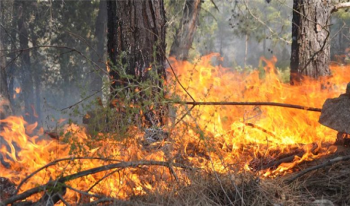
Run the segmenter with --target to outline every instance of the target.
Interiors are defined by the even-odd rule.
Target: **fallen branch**
[[[216,106],[270,106],[281,107],[297,109],[304,110],[308,111],[321,112],[322,109],[320,108],[310,107],[298,105],[282,103],[272,102],[193,102],[179,101],[175,101],[171,102],[171,101],[167,103],[180,104],[184,104],[196,106],[209,106],[207,105]]]
[[[116,161],[121,162],[120,160],[112,159],[103,158],[91,157],[70,157],[66,158],[58,159],[43,166],[32,173],[22,180],[17,187],[17,188],[14,194],[17,194],[23,184],[29,179],[36,174],[42,170],[54,165],[58,163],[59,162],[64,161],[81,160],[94,160],[111,161]]]
[[[295,151],[286,156],[287,155],[282,155],[284,156],[280,158],[265,165],[262,165],[258,170],[272,169],[276,169],[280,164],[284,163],[288,163],[292,162],[295,158],[296,157],[302,158],[305,153],[309,151],[302,149],[302,151]],[[318,147],[318,145],[317,144],[312,144],[312,147],[310,151],[313,154]],[[304,146],[306,146],[305,144]]]
[[[333,159],[327,161],[323,163],[306,169],[298,173],[298,174],[291,178],[286,181],[287,183],[291,183],[295,180],[309,172],[315,170],[326,167],[327,166],[331,165],[340,161],[350,160],[350,155],[346,155],[348,156],[343,156],[337,157]]]
[[[136,161],[134,162],[123,162],[112,164],[102,166],[87,170],[83,171],[73,174],[62,177],[56,180],[49,181],[49,182],[43,185],[33,188],[22,193],[18,195],[13,196],[3,201],[1,204],[6,205],[11,204],[17,201],[22,200],[23,200],[34,194],[41,192],[45,190],[47,186],[53,185],[58,182],[61,183],[79,178],[85,176],[117,168],[139,167],[140,166],[162,166],[170,168],[173,166],[185,169],[194,169],[194,168],[186,166],[176,163],[167,162],[159,161]]]

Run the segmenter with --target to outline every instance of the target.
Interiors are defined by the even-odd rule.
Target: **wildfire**
[[[18,186],[29,175],[52,161],[58,161],[54,164],[46,167],[21,184],[20,192],[58,178],[114,162],[145,160],[166,161],[174,157],[175,162],[179,162],[208,171],[215,171],[220,173],[249,171],[258,173],[263,177],[271,177],[288,173],[301,162],[311,160],[336,151],[336,146],[329,146],[336,140],[336,132],[323,126],[318,123],[319,113],[285,108],[262,106],[197,106],[175,126],[169,126],[170,137],[152,149],[146,148],[142,143],[144,134],[131,126],[132,136],[121,141],[101,137],[108,134],[99,134],[93,138],[86,133],[84,128],[71,124],[66,126],[58,140],[52,139],[41,129],[36,128],[36,124],[29,125],[20,117],[10,117],[0,121],[4,125],[0,135],[1,148],[0,177],[6,177]],[[320,107],[327,98],[335,97],[344,92],[350,77],[344,66],[332,66],[333,76],[318,82],[306,78],[301,85],[291,86],[287,83],[283,83],[277,70],[274,66],[276,59],[262,59],[266,64],[262,73],[257,70],[249,71],[238,71],[211,64],[211,59],[219,57],[216,53],[201,58],[195,63],[173,61],[173,67],[186,91],[178,85],[172,89],[184,100],[192,101],[187,92],[197,101],[214,102],[226,101],[273,102],[296,104],[308,107]],[[165,191],[172,186],[166,181],[174,180],[171,170],[161,167],[144,167],[140,166],[100,172],[66,182],[69,186],[76,189],[123,199],[136,195],[146,194],[150,191]],[[83,201],[84,197],[79,193],[68,188],[65,198],[72,202]],[[182,116],[190,109],[184,105],[175,107],[177,118]],[[176,170],[180,181],[190,184],[185,171]],[[285,163],[273,165],[273,161],[284,158],[286,154],[293,158]]]

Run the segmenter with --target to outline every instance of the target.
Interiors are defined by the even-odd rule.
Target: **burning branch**
[[[22,185],[29,179],[36,174],[42,170],[54,165],[62,161],[82,160],[95,160],[112,161],[119,161],[120,163],[120,160],[112,159],[101,158],[91,157],[68,157],[70,158],[66,158],[58,159],[49,163],[38,169],[29,175],[21,181],[17,188],[17,189],[14,194],[17,194]]]
[[[127,168],[132,167],[134,168],[142,166],[159,166],[168,167],[172,174],[173,174],[173,168],[171,167],[176,167],[186,169],[195,169],[181,164],[169,162],[157,161],[135,161],[133,162],[123,162],[112,164],[102,166],[83,171],[73,174],[58,178],[59,179],[49,181],[49,182],[43,185],[33,188],[22,193],[11,197],[1,203],[0,204],[1,206],[11,204],[17,201],[26,199],[27,198],[32,195],[46,190],[46,188],[56,184],[62,185],[64,182],[69,181],[89,175],[113,169],[120,168]],[[51,165],[53,164],[49,164],[47,165]],[[176,175],[175,178],[177,178]]]
[[[321,112],[321,108],[310,107],[298,105],[281,103],[275,102],[190,102],[182,101],[179,101],[175,102],[170,102],[168,103],[179,104],[184,104],[198,106],[205,106],[209,105],[214,106],[270,106],[281,107],[297,109],[304,110],[308,111]]]

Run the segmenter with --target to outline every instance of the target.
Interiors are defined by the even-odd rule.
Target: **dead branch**
[[[343,2],[345,3],[341,3],[334,5],[331,9],[331,13],[336,12],[340,9],[349,8],[350,6],[350,2]]]
[[[121,162],[120,160],[112,159],[103,158],[89,157],[70,157],[66,158],[58,159],[54,161],[49,163],[38,169],[29,175],[21,181],[17,187],[17,188],[14,194],[16,194],[20,191],[19,190],[24,183],[33,176],[42,170],[54,165],[58,163],[59,162],[64,161],[81,160],[94,160],[111,161],[116,161]]]
[[[17,201],[22,200],[23,200],[34,194],[44,191],[47,187],[48,186],[56,184],[57,182],[62,183],[82,177],[100,172],[118,168],[125,168],[134,167],[132,168],[143,166],[162,166],[170,168],[172,166],[185,169],[190,169],[192,170],[196,168],[194,168],[183,165],[182,164],[174,163],[159,161],[136,161],[132,162],[123,162],[112,164],[102,166],[83,171],[73,174],[62,177],[56,180],[49,181],[49,182],[43,185],[33,188],[22,193],[18,195],[13,196],[3,201],[2,204],[5,205],[11,204]]]
[[[170,69],[172,72],[177,82],[178,82],[180,86],[191,99],[195,102],[195,100],[192,96],[186,89],[182,84],[179,79],[175,72],[175,71],[172,66],[168,58],[165,56],[165,58],[167,62],[169,65]]]
[[[292,183],[295,180],[309,172],[315,170],[326,167],[327,166],[331,165],[340,161],[345,161],[350,159],[350,155],[346,155],[348,156],[343,156],[337,157],[333,159],[327,161],[321,164],[308,168],[304,170],[303,170],[293,177],[285,181],[288,183]]]
[[[284,163],[288,163],[293,161],[296,156],[300,158],[308,151],[305,149],[301,149],[301,152],[298,148],[298,150],[285,155],[279,156],[277,160],[272,161],[265,165],[261,165],[260,167],[255,170],[259,171],[269,169],[273,169],[277,168],[280,164]],[[318,146],[317,144],[311,144],[312,148],[310,150],[311,153],[313,153],[317,150]],[[303,145],[303,147],[309,147],[309,145]]]
[[[115,173],[120,171],[120,169],[116,169],[111,172],[107,174],[97,181],[91,186],[89,188],[87,191],[88,192],[91,190],[102,181]]]
[[[251,127],[259,130],[273,137],[277,137],[276,136],[273,132],[266,130],[266,129],[252,123],[243,123],[247,126],[250,126]]]
[[[320,108],[311,107],[298,105],[282,103],[272,102],[193,102],[179,101],[175,101],[171,102],[171,101],[167,103],[180,104],[184,104],[198,106],[209,106],[207,105],[216,106],[270,106],[281,107],[297,109],[304,110],[308,111],[321,112],[322,109]]]

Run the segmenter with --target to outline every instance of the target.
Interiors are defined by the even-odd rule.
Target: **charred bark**
[[[329,28],[331,9],[330,0],[325,0],[321,1],[317,0],[294,0],[293,5],[292,34],[291,59],[291,84],[296,84],[301,81],[303,76],[311,77],[315,79],[322,76],[326,76],[330,74],[329,66],[330,58]]]
[[[117,4],[116,0],[111,0],[107,1],[107,26],[108,30],[107,37],[107,45],[108,59],[109,57],[108,64],[110,69],[109,70],[109,74],[112,82],[111,83],[111,91],[113,97],[113,92],[116,87],[117,87],[120,77],[116,70],[112,68],[115,67],[117,63],[117,14],[116,16],[117,8]]]
[[[179,28],[177,29],[175,38],[170,50],[170,56],[174,56],[175,57],[179,60],[187,60],[188,56],[188,53],[192,45],[194,34],[196,30],[197,22],[199,13],[201,9],[201,0],[186,0],[183,12],[183,14],[181,22]]]

